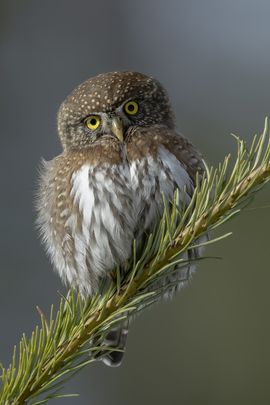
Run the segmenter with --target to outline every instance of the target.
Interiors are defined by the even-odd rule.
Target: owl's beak
[[[119,117],[114,117],[112,120],[111,125],[111,129],[113,133],[118,139],[121,142],[123,142],[124,138],[124,131],[122,122]]]

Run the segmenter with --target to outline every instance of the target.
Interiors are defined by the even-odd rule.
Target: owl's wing
[[[194,147],[192,143],[183,136],[172,129],[165,126],[157,125],[152,127],[138,128],[134,129],[130,135],[131,145],[129,148],[129,154],[133,160],[144,156],[148,153],[152,155],[158,154],[158,149],[162,146],[175,156],[184,168],[192,180],[193,184],[195,184],[197,172],[201,177],[205,170],[202,154]]]
[[[195,147],[191,142],[182,135],[173,130],[163,129],[162,132],[163,132],[162,141],[164,147],[169,150],[169,152],[173,154],[186,169],[187,172],[192,179],[195,184],[197,172],[201,177],[205,170],[205,167],[203,161],[203,157],[201,153]]]

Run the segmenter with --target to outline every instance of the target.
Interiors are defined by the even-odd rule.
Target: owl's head
[[[112,73],[101,74],[89,79],[78,86],[66,99],[62,104],[59,110],[58,117],[58,129],[61,142],[65,151],[71,148],[81,148],[93,143],[103,141],[106,139],[112,139],[117,142],[125,142],[127,135],[132,127],[144,127],[156,125],[164,125],[170,128],[174,127],[174,119],[173,114],[166,91],[157,80],[143,74],[135,72],[110,72]]]

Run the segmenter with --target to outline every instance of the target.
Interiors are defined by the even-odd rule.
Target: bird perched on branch
[[[65,100],[60,107],[58,115],[58,130],[63,152],[52,160],[44,163],[42,168],[38,204],[38,221],[48,251],[53,263],[61,278],[65,283],[79,291],[83,297],[87,297],[99,291],[100,282],[108,277],[116,265],[124,267],[132,252],[133,240],[140,246],[146,233],[151,231],[159,219],[163,211],[163,193],[169,201],[177,188],[181,191],[180,195],[184,203],[190,201],[194,188],[196,173],[204,170],[201,155],[188,140],[176,132],[173,112],[166,92],[157,80],[137,72],[112,72],[93,77],[78,86]],[[108,333],[109,346],[124,348],[127,332],[127,325],[122,325]],[[105,363],[113,366],[121,363],[123,352],[113,351],[102,358]],[[187,278],[190,270],[189,266],[178,271],[178,287],[182,285]],[[166,288],[166,279],[164,285],[164,294],[171,293],[171,287]]]

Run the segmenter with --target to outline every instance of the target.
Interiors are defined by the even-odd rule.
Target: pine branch
[[[68,397],[60,393],[66,380],[84,367],[112,349],[103,345],[105,335],[112,326],[156,301],[163,294],[162,290],[153,289],[157,280],[172,272],[176,265],[185,267],[188,261],[183,259],[183,253],[198,245],[198,238],[223,224],[241,211],[243,204],[265,183],[270,180],[270,137],[268,131],[268,121],[266,120],[263,135],[254,137],[249,151],[243,141],[236,137],[237,147],[237,156],[231,170],[228,169],[230,156],[225,157],[224,162],[215,169],[206,167],[206,174],[198,183],[191,201],[186,207],[179,208],[179,198],[180,190],[176,192],[170,208],[168,202],[164,199],[164,212],[160,222],[154,231],[148,238],[143,251],[137,257],[135,241],[129,272],[122,274],[119,268],[115,272],[115,278],[105,290],[103,296],[97,295],[85,302],[71,291],[61,299],[59,309],[55,312],[52,307],[48,322],[40,310],[41,325],[36,327],[29,339],[24,334],[18,346],[14,348],[13,360],[8,368],[1,367],[0,403],[18,405],[27,404],[32,405],[45,404],[52,398]],[[213,243],[229,235],[228,234],[200,244]]]

